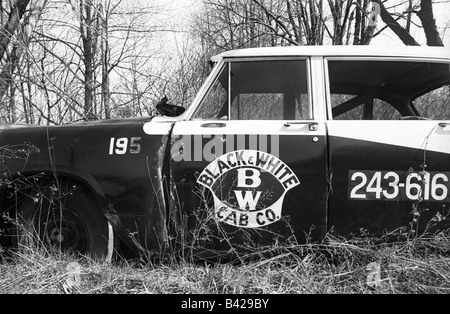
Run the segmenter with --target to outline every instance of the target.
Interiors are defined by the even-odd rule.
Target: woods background
[[[83,120],[93,120],[154,115],[156,103],[165,95],[175,104],[187,107],[209,71],[208,61],[211,56],[226,50],[251,47],[299,45],[370,45],[382,43],[389,37],[389,44],[445,46],[450,20],[449,0],[391,0],[385,1],[351,0],[177,0],[169,1],[137,0],[0,0],[0,122],[57,125]]]

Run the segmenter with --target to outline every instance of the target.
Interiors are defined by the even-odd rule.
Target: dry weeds
[[[381,294],[446,294],[450,292],[450,243],[448,234],[442,233],[429,238],[416,238],[405,242],[376,244],[366,238],[360,238],[350,241],[330,236],[325,244],[314,244],[278,249],[279,254],[272,257],[243,264],[208,264],[192,263],[183,261],[169,264],[150,264],[132,260],[119,259],[111,263],[98,262],[91,259],[40,251],[14,254],[11,259],[5,260],[0,264],[0,293],[5,294],[186,294]]]

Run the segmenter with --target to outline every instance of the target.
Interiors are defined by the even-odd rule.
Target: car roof
[[[229,51],[219,54],[212,58],[213,61],[219,61],[219,59],[257,57],[270,57],[279,56],[291,57],[295,56],[304,57],[367,57],[383,57],[416,58],[445,59],[450,60],[450,49],[446,47],[414,46],[365,46],[361,45],[355,46],[299,46],[275,47],[249,48]]]

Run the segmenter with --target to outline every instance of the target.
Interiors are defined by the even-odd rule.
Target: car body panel
[[[449,74],[445,69],[450,63],[449,48],[425,47],[350,47],[346,46],[308,47],[303,46],[247,49],[225,52],[212,58],[215,66],[193,100],[192,104],[181,116],[123,119],[45,127],[3,125],[0,130],[0,145],[4,150],[1,166],[2,179],[7,183],[17,178],[44,173],[47,177],[62,176],[89,187],[103,212],[124,243],[131,248],[140,251],[163,252],[174,238],[182,244],[202,244],[205,250],[228,250],[235,245],[241,248],[268,245],[282,239],[303,242],[324,237],[331,230],[344,234],[358,233],[362,229],[378,234],[406,226],[417,217],[417,212],[422,213],[421,229],[438,212],[444,213],[450,204],[448,193],[450,186],[450,121],[446,118],[426,121],[372,120],[338,120],[333,115],[353,108],[357,101],[366,101],[378,92],[383,101],[393,101],[404,116],[417,114],[410,102],[432,89],[449,83]],[[227,65],[231,75],[235,65],[273,60],[304,62],[306,71],[301,93],[308,94],[309,117],[295,120],[232,119],[229,115],[222,119],[200,118],[195,115]],[[341,69],[341,80],[331,80],[330,75],[338,61],[353,61],[362,62],[421,62],[422,68],[438,69],[430,85],[422,86],[419,80],[398,81],[394,88],[382,90],[385,85],[374,85],[374,91],[343,103],[342,109],[333,109],[331,93],[349,91],[357,93],[360,87],[348,89],[338,83],[354,77],[366,85],[372,83],[377,67],[372,66],[368,72],[360,73],[357,66]],[[227,88],[229,112],[236,92],[230,80]],[[412,87],[413,91],[401,94],[400,90]],[[198,223],[203,219],[209,222],[206,226]],[[243,84],[251,83],[253,79],[244,79]],[[262,78],[264,73],[260,73],[254,80]],[[2,203],[2,213],[7,210]]]
[[[421,231],[437,212],[442,212],[450,200],[448,193],[450,185],[450,127],[441,127],[437,121],[333,121],[327,123],[330,149],[330,170],[333,174],[332,191],[330,198],[330,217],[329,224],[340,234],[358,233],[358,228],[363,228],[377,235],[410,225],[413,210],[424,210],[420,224]]]
[[[18,143],[26,148],[31,144],[34,149],[30,155],[19,159],[15,158],[4,159],[3,168],[4,179],[30,175],[45,176],[64,176],[90,187],[100,207],[114,228],[120,231],[122,239],[135,248],[134,243],[146,243],[150,247],[159,247],[167,238],[165,220],[166,206],[162,186],[165,151],[171,126],[171,123],[159,124],[158,128],[144,129],[144,124],[152,119],[146,118],[138,121],[120,120],[108,123],[86,123],[54,127],[27,127],[2,130],[1,141],[12,149],[17,150],[11,143]]]
[[[238,244],[243,245],[243,239],[263,246],[272,243],[276,237],[286,240],[292,235],[292,229],[299,239],[305,240],[305,231],[314,226],[311,236],[322,237],[326,234],[327,212],[327,154],[326,131],[324,123],[318,124],[316,129],[312,131],[308,127],[315,121],[307,121],[292,128],[284,125],[289,121],[247,121],[244,126],[240,121],[218,121],[213,123],[224,123],[221,128],[201,127],[213,121],[192,121],[180,122],[175,125],[172,135],[172,158],[171,163],[172,179],[178,192],[180,212],[193,219],[191,226],[198,222],[193,212],[205,204],[218,220],[223,223],[225,232],[232,232]],[[183,147],[181,157],[179,147]],[[247,235],[239,235],[239,230]],[[251,205],[252,200],[257,203]]]

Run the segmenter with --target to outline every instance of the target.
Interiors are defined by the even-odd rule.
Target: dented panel
[[[130,121],[124,120],[109,124],[91,123],[57,127],[38,127],[2,130],[1,143],[13,147],[17,145],[32,145],[36,150],[25,159],[3,159],[4,174],[9,178],[39,174],[43,181],[56,177],[69,178],[78,183],[87,185],[91,190],[104,214],[123,240],[134,249],[140,246],[154,250],[164,245],[167,240],[166,219],[166,205],[162,183],[164,175],[164,161],[171,123],[160,123],[158,128],[150,129],[143,124],[151,119],[146,118],[141,121]]]

